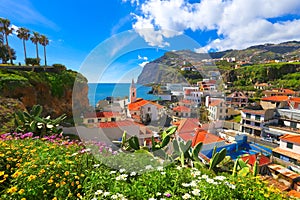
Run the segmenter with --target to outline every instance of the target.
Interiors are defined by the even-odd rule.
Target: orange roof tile
[[[211,101],[209,105],[209,106],[213,106],[211,107],[216,106],[223,102],[223,100],[219,99],[215,99],[211,100]]]
[[[191,110],[191,109],[185,106],[178,106],[174,108],[173,107],[173,111],[180,112],[190,112]]]
[[[205,130],[201,129],[198,129],[194,138],[193,137],[192,146],[194,146],[199,143],[202,142],[204,144],[208,144],[217,142],[224,141],[224,139],[217,136],[213,134],[209,133]]]
[[[300,198],[300,192],[299,192],[295,190],[292,190],[288,192],[288,196],[297,197],[295,198]]]
[[[185,100],[181,100],[179,103],[189,104],[193,103],[189,100],[183,99]]]
[[[146,100],[140,98],[139,97],[136,101],[129,104],[128,105],[128,109],[131,110],[138,110],[143,106],[148,105],[146,104],[151,104],[155,106],[159,109],[163,108],[164,107],[156,103]]]
[[[134,121],[125,120],[124,121],[110,122],[100,122],[99,124],[99,128],[112,128],[126,126],[136,126],[136,123],[132,122]]]
[[[268,96],[270,97],[265,97],[260,100],[264,101],[268,101],[279,102],[288,101],[289,97],[287,96]]]
[[[279,138],[283,141],[289,142],[300,145],[300,135],[286,134],[282,136]]]
[[[272,150],[272,151],[286,156],[292,158],[296,159],[296,160],[300,161],[300,154],[287,150],[283,149],[279,147],[275,148]]]
[[[248,165],[249,163],[252,167],[254,165],[255,161],[256,161],[259,154],[258,153],[256,154],[251,155],[247,156],[244,156],[240,158],[244,161],[248,160]],[[260,156],[259,162],[259,166],[262,166],[267,165],[271,163],[272,163],[270,159],[262,154]]]
[[[258,115],[264,115],[265,114],[265,110],[253,110],[243,109],[242,112],[247,113]]]
[[[178,127],[177,132],[180,134],[188,132],[194,132],[196,128],[199,128],[199,120],[195,118],[186,118],[180,121],[180,125]]]
[[[87,118],[96,118],[107,117],[111,117],[120,116],[120,113],[116,112],[90,112],[92,113],[88,113],[84,114],[84,117]]]

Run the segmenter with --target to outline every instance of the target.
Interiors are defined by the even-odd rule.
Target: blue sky
[[[239,49],[258,44],[269,43],[277,43],[290,40],[300,40],[300,0],[286,0],[282,1],[274,0],[189,0],[146,0],[142,1],[136,0],[88,0],[84,1],[58,0],[45,1],[35,0],[0,0],[0,17],[8,18],[15,27],[25,27],[31,30],[44,34],[50,39],[50,43],[47,47],[48,64],[59,63],[65,64],[69,68],[82,72],[92,82],[128,82],[132,77],[136,79],[144,64],[162,55],[165,51],[183,49],[189,49],[197,51]],[[9,37],[10,44],[17,52],[17,62],[23,62],[24,58],[21,41],[14,35]],[[28,57],[35,57],[35,49],[32,43],[27,41]],[[38,51],[43,54],[41,46]]]

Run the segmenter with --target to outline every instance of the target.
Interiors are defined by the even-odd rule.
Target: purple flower
[[[164,193],[165,197],[170,198],[172,195],[169,193],[165,193],[165,195]]]

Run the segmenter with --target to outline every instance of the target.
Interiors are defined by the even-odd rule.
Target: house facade
[[[121,121],[121,120],[123,117],[120,113],[116,112],[90,112],[92,113],[88,113],[84,114],[83,120],[83,124],[89,125],[90,126],[97,123],[102,122],[112,122]]]
[[[257,106],[251,106],[247,107],[241,111],[241,132],[256,136],[261,136],[263,128],[267,125],[270,124],[277,124],[279,120],[275,118],[275,109],[264,109],[259,105]]]
[[[209,116],[208,115],[209,120],[214,121],[221,120],[225,120],[225,119],[227,115],[227,107],[224,99],[212,98],[208,98],[205,100],[209,101],[206,105],[208,104],[208,108]]]
[[[246,107],[244,106],[248,105],[248,97],[243,93],[239,91],[236,91],[232,93],[226,97],[226,103],[228,107]]]
[[[272,150],[272,154],[273,156],[282,160],[286,162],[290,162],[296,165],[300,166],[300,135],[293,134],[287,134],[280,137],[280,146]]]

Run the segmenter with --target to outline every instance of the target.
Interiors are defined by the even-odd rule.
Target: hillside
[[[141,74],[139,75],[137,83],[141,84],[156,83],[187,83],[187,82],[191,83],[202,79],[202,75],[197,71],[182,71],[181,68],[184,67],[190,67],[194,66],[188,61],[190,60],[199,59],[196,53],[189,51],[179,51],[177,52],[167,52],[161,57],[145,65]]]
[[[63,114],[64,112],[70,119],[73,115],[72,106],[72,102],[76,101],[83,109],[89,106],[87,95],[88,91],[88,87],[86,78],[76,72],[69,70],[65,70],[58,72],[43,72],[45,71],[38,72],[4,69],[0,69],[0,97],[2,102],[10,102],[7,98],[13,99],[17,102],[12,101],[9,106],[15,104],[17,108],[24,108],[31,109],[32,105],[39,104],[43,106],[43,115],[45,116],[49,115],[54,118]],[[72,99],[72,94],[74,82],[76,77],[80,80],[77,86],[80,87],[80,94],[74,95],[74,99]],[[1,110],[9,109],[8,104],[2,103],[1,106]],[[80,110],[76,111],[80,113]],[[2,123],[1,126],[5,126]]]
[[[159,83],[179,83],[186,82],[193,83],[205,76],[209,70],[218,70],[213,61],[212,61],[206,69],[207,61],[205,64],[204,60],[207,60],[234,57],[236,61],[244,61],[255,64],[263,63],[263,62],[271,60],[300,60],[300,42],[296,41],[290,41],[278,44],[267,44],[254,46],[241,50],[228,50],[219,52],[203,53],[198,53],[188,50],[184,50],[165,53],[163,56],[147,64],[138,78],[138,84]],[[224,69],[221,65],[221,71],[226,80],[226,81],[233,82],[239,75],[232,71],[229,64],[229,68]],[[185,66],[193,66],[202,72],[195,75],[195,72],[180,71],[180,69]],[[287,67],[282,71],[292,73],[297,72],[297,67],[288,72]],[[267,77],[257,81],[269,81]],[[271,71],[270,76],[271,76],[270,81],[274,79]],[[253,83],[256,79],[255,78],[249,82]],[[223,62],[215,64],[223,65]],[[279,77],[275,75],[275,77]]]

